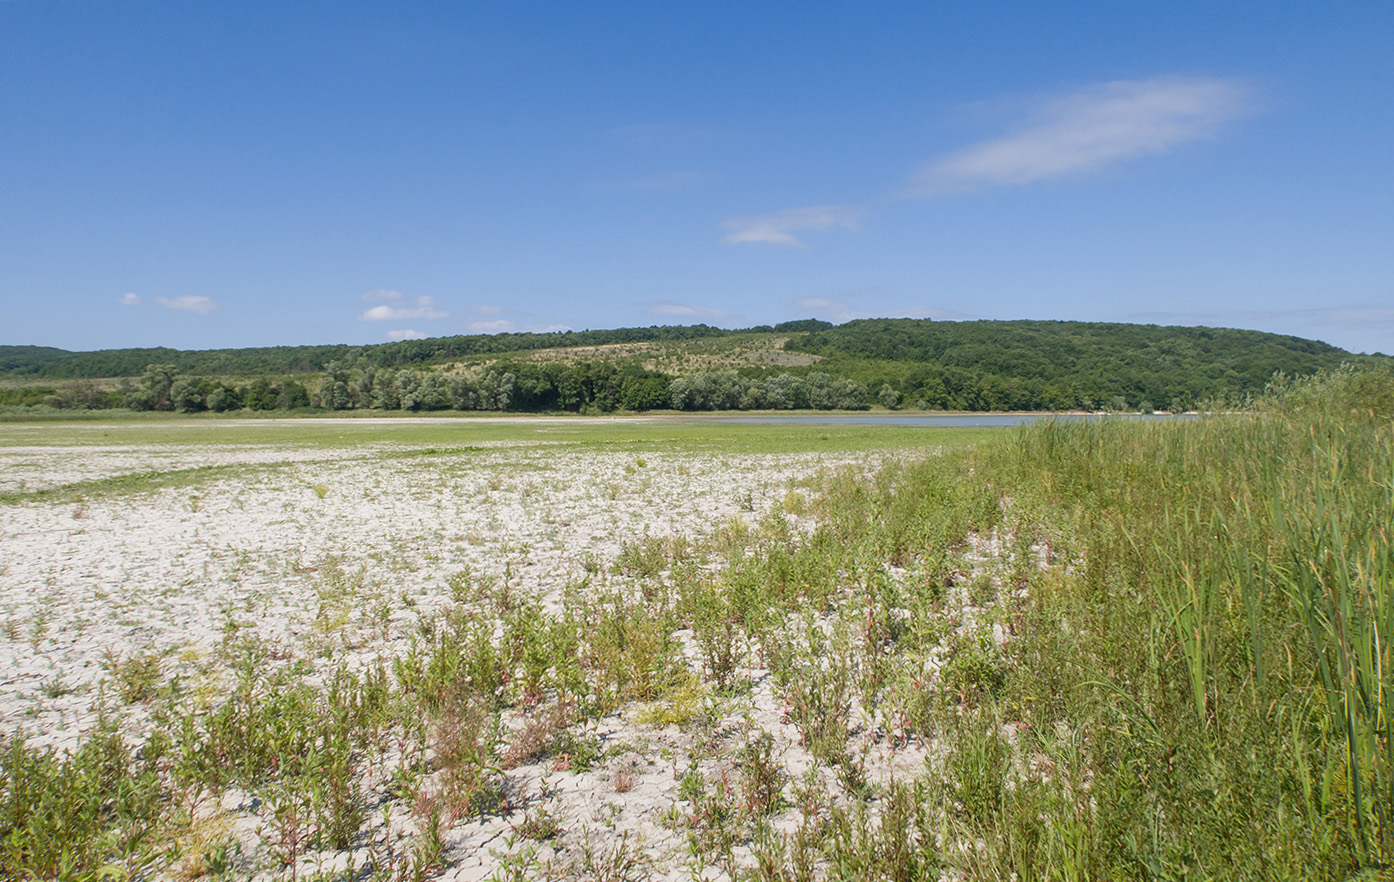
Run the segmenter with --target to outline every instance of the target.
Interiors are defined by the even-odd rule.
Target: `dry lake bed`
[[[794,544],[817,527],[815,500],[828,480],[865,481],[884,465],[928,456],[976,436],[904,428],[730,425],[693,420],[441,419],[205,420],[0,424],[0,733],[35,748],[73,751],[105,723],[138,747],[156,731],[203,726],[248,681],[245,660],[321,691],[339,673],[388,676],[405,691],[402,660],[441,656],[451,626],[505,647],[528,643],[527,634],[577,623],[576,658],[588,653],[587,627],[608,628],[607,610],[670,611],[698,602],[684,585],[709,583],[765,529]],[[916,776],[932,758],[931,742],[895,736],[892,722],[849,698],[839,723],[855,775],[812,744],[807,710],[753,639],[735,633],[723,648],[689,627],[677,627],[644,655],[623,637],[617,651],[664,666],[611,677],[609,688],[558,686],[566,661],[507,654],[476,763],[453,756],[442,731],[469,714],[440,711],[439,696],[422,697],[418,754],[408,733],[381,733],[353,750],[351,828],[330,837],[316,796],[306,796],[304,830],[290,829],[272,792],[231,775],[216,786],[182,786],[161,843],[144,845],[132,874],[169,878],[489,878],[727,878],[757,867],[778,849],[786,864],[812,813],[834,809],[850,792]],[[833,662],[854,629],[826,604],[782,625],[807,666]],[[962,550],[965,567],[991,567],[992,540],[978,536]],[[975,620],[966,595],[951,610],[955,628]],[[887,567],[888,579],[915,580],[914,565]],[[723,803],[741,818],[715,819]]]

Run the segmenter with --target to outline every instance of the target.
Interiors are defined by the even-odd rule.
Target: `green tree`
[[[180,376],[173,380],[168,393],[171,406],[181,412],[189,413],[205,410],[205,400],[200,388],[200,383],[195,379],[185,376]]]
[[[286,409],[309,407],[311,403],[308,391],[301,382],[286,382],[282,387],[279,399],[280,407]]]
[[[277,392],[264,377],[258,377],[252,381],[244,396],[245,406],[255,411],[265,411],[275,409],[279,402],[279,396]]]
[[[159,410],[170,410],[173,406],[170,399],[170,391],[180,370],[175,366],[168,364],[149,364],[139,379],[139,383],[126,397],[126,405],[132,409],[144,411]]]
[[[897,409],[901,403],[902,394],[887,383],[882,385],[878,395],[878,399],[882,405],[888,409]]]

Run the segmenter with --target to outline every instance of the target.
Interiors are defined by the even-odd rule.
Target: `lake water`
[[[917,415],[887,414],[766,415],[726,417],[713,417],[713,421],[740,423],[863,424],[914,427],[955,427],[974,428],[1007,427],[1027,425],[1044,420],[1072,421],[1108,419],[1174,420],[1196,418],[1196,414],[989,414]]]

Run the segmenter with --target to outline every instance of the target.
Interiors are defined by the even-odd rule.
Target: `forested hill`
[[[864,319],[790,338],[784,348],[824,357],[819,369],[867,382],[889,382],[910,396],[923,389],[922,397],[943,400],[945,389],[957,409],[1015,408],[1014,394],[1058,410],[1071,406],[1104,406],[1120,395],[1131,403],[1143,400],[1164,408],[1177,399],[1188,403],[1261,391],[1276,371],[1299,376],[1366,358],[1318,341],[1257,331],[1218,328],[1056,321],[985,321],[941,322],[911,319]],[[984,393],[996,400],[981,400]]]
[[[504,410],[609,412],[613,410],[838,409],[874,406],[963,411],[1181,410],[1213,402],[1236,401],[1263,390],[1274,374],[1307,375],[1348,362],[1376,361],[1390,367],[1394,358],[1356,355],[1318,341],[1254,331],[1193,327],[1042,321],[941,322],[907,319],[866,319],[838,325],[812,319],[734,331],[702,325],[446,337],[363,346],[336,345],[214,350],[133,349],[79,352],[32,346],[0,346],[0,407],[217,411],[289,409]]]
[[[854,359],[902,360],[971,366],[1011,373],[1031,363],[1050,366],[1055,372],[1072,373],[1081,369],[1151,362],[1159,364],[1219,362],[1261,365],[1266,375],[1280,368],[1291,373],[1299,362],[1312,369],[1327,365],[1332,357],[1349,357],[1350,353],[1323,342],[1257,331],[1219,328],[1032,320],[939,322],[921,319],[860,319],[808,333],[786,344],[787,349]]]

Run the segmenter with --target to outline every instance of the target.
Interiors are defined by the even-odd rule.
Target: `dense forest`
[[[860,381],[873,389],[888,384],[908,400],[954,410],[1037,410],[1155,408],[1186,409],[1210,400],[1235,398],[1261,391],[1274,374],[1308,375],[1358,358],[1351,353],[1317,341],[1255,331],[1215,328],[1051,321],[999,321],[939,322],[905,319],[866,319],[815,331],[787,341],[785,348],[823,356],[819,369]]]
[[[1317,341],[1260,332],[1215,328],[1044,321],[939,322],[907,319],[867,319],[838,325],[811,319],[735,331],[700,325],[449,337],[362,346],[337,345],[191,351],[158,348],[75,352],[36,346],[0,346],[0,406],[9,410],[129,408],[135,410],[214,411],[322,409],[562,411],[784,409],[863,409],[876,405],[931,410],[1187,410],[1206,403],[1238,400],[1261,391],[1274,375],[1303,376],[1347,362],[1390,362],[1386,356],[1359,356]],[[778,363],[753,357],[752,340],[797,357]],[[645,359],[657,346],[669,357],[662,371]]]

